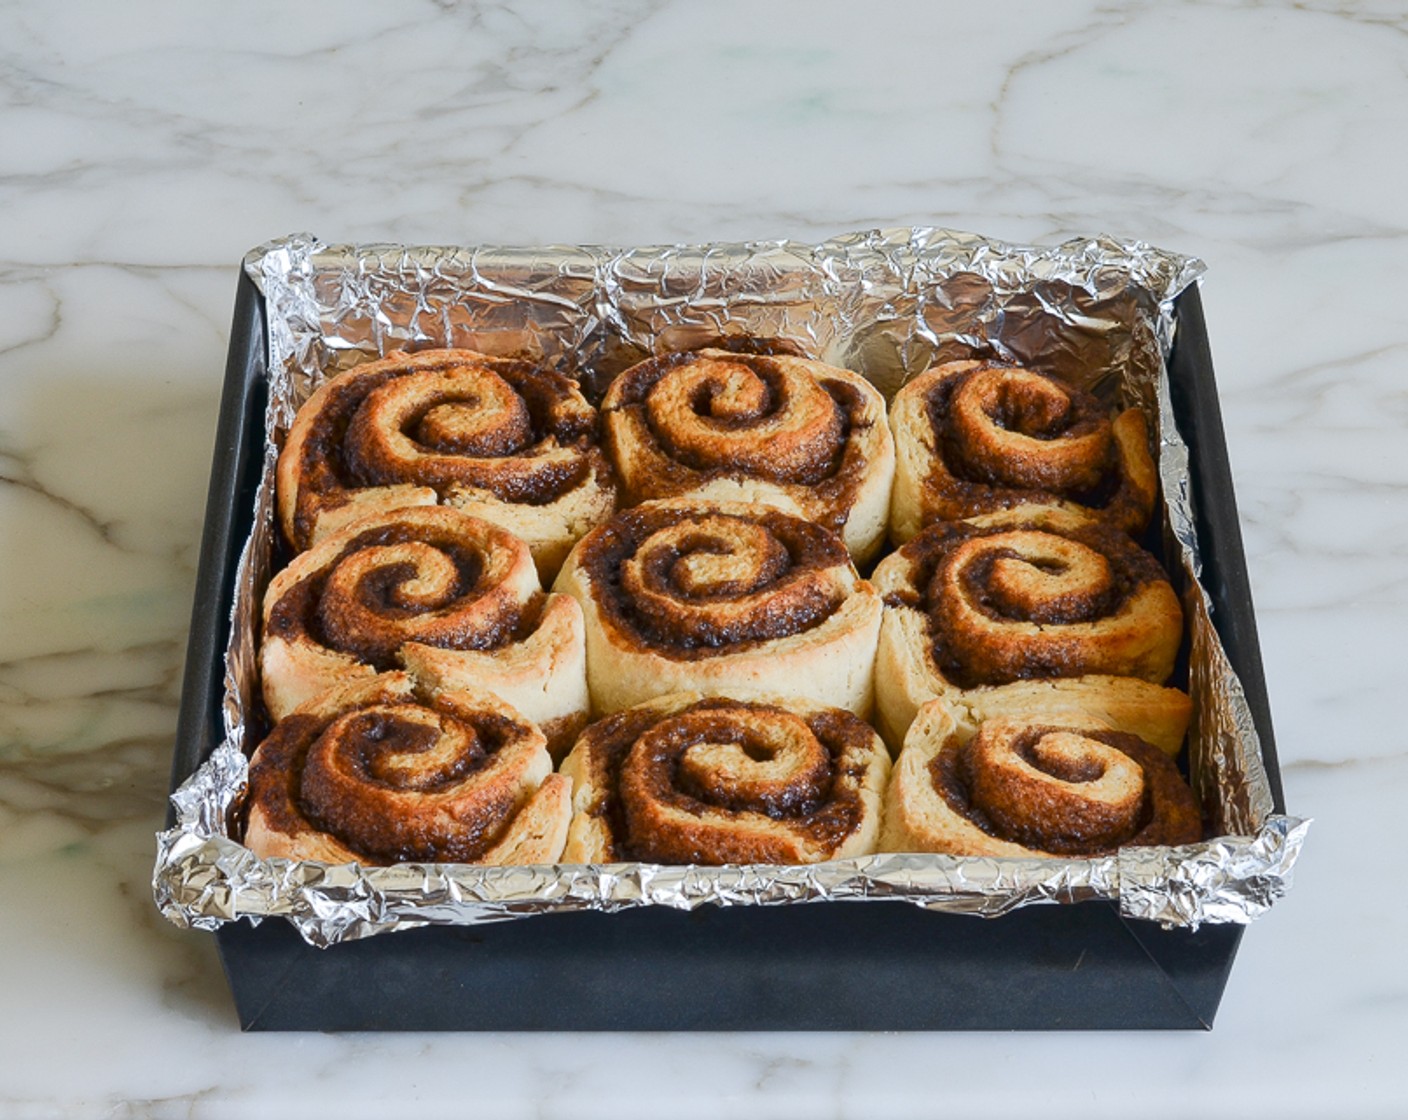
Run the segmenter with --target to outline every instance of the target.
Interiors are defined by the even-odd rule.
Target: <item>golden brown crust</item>
[[[1133,534],[1147,526],[1157,493],[1157,475],[1149,452],[1147,428],[1141,412],[1131,408],[1112,417],[1106,404],[1056,377],[1018,367],[976,360],[940,364],[903,387],[891,406],[891,423],[897,444],[897,472],[891,507],[890,537],[898,543],[908,542],[926,525],[1023,505],[1050,505],[1108,523]]]
[[[324,694],[279,722],[257,750],[250,765],[246,846],[260,856],[380,865],[400,862],[549,863],[560,855],[570,816],[570,788],[553,770],[542,732],[508,705],[486,693],[417,691],[405,673],[388,673]]]
[[[1039,714],[1022,720],[992,719],[966,734],[943,699],[925,705],[911,728],[887,790],[884,850],[988,856],[1088,857],[1107,854],[1123,846],[1180,845],[1201,840],[1201,820],[1194,796],[1171,760],[1157,748],[1136,737],[1074,714],[1058,721]]]
[[[415,507],[352,523],[293,560],[271,583],[264,601],[264,635],[260,655],[265,703],[275,721],[333,685],[403,665],[425,684],[439,688],[491,688],[535,722],[554,725],[563,738],[586,716],[585,636],[580,608],[566,595],[543,596],[527,546],[509,531],[446,507]],[[555,743],[562,751],[570,744],[559,738]]]
[[[595,710],[604,714],[668,692],[696,690],[712,695],[759,691],[825,699],[863,715],[869,712],[880,603],[873,587],[858,578],[841,541],[825,529],[768,507],[735,503],[655,502],[624,511],[584,539],[566,563],[556,587],[580,601],[586,619],[589,681]]]
[[[880,830],[879,800],[889,769],[888,754],[871,728],[849,712],[810,703],[775,699],[749,702],[682,693],[658,698],[595,723],[582,735],[562,769],[574,782],[574,816],[563,862],[608,862],[628,860],[673,864],[808,863],[872,852]]]
[[[305,549],[349,520],[381,510],[443,502],[459,506],[524,536],[548,579],[573,542],[614,509],[614,484],[598,439],[598,417],[572,380],[528,363],[460,350],[428,350],[413,355],[397,352],[326,381],[299,410],[277,465],[279,509],[285,535],[296,548]]]
[[[931,527],[881,564],[873,577],[887,605],[877,660],[877,694],[882,732],[896,748],[920,704],[937,696],[951,696],[990,715],[1012,712],[1014,704],[1043,699],[1047,708],[1070,706],[1082,710],[1148,708],[1151,726],[1140,726],[1139,735],[1175,753],[1188,720],[1188,703],[1182,693],[1159,687],[1171,674],[1182,636],[1182,609],[1158,562],[1117,531],[1056,510],[1029,507]]]
[[[705,349],[651,358],[622,373],[611,386],[602,404],[607,444],[629,503],[678,497],[761,502],[798,514],[837,532],[860,563],[872,555],[883,539],[895,458],[882,395],[858,374],[796,356]]]

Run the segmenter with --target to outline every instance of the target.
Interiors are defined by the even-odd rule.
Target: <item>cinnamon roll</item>
[[[564,752],[587,719],[586,652],[582,612],[570,596],[543,594],[526,544],[505,529],[447,507],[411,507],[352,523],[298,556],[272,580],[265,596],[260,657],[265,704],[276,721],[329,687],[397,667],[409,669],[422,683],[439,688],[473,687],[492,690],[544,729],[555,751]]]
[[[924,705],[909,732],[887,788],[882,850],[983,856],[1094,857],[1126,846],[1183,845],[1201,840],[1201,820],[1195,797],[1170,758],[1137,736],[1079,716],[1050,720],[1043,715],[1020,720],[994,717],[965,734],[945,700]]]
[[[889,770],[889,756],[874,730],[850,712],[806,701],[706,698],[691,692],[661,697],[603,719],[588,728],[562,766],[562,774],[573,779],[573,814],[563,863],[638,861],[672,864],[807,863],[873,853],[879,835],[881,797]]]
[[[613,511],[616,496],[608,464],[598,445],[598,416],[571,379],[526,362],[490,357],[466,350],[435,350],[409,354],[396,352],[330,379],[300,408],[278,462],[278,505],[285,534],[296,549],[305,549],[351,520],[388,509],[444,502],[507,528],[526,540],[545,581],[551,579],[574,542]]]
[[[934,524],[880,564],[872,578],[886,602],[876,668],[878,724],[888,743],[897,750],[920,704],[943,695],[975,719],[1073,709],[1129,729],[1173,755],[1178,751],[1191,709],[1185,693],[1160,686],[1171,675],[1183,632],[1179,601],[1157,561],[1117,530],[1056,509],[1024,507],[959,522]]]
[[[837,531],[859,564],[871,557],[883,543],[895,454],[881,394],[858,374],[785,353],[740,353],[720,348],[654,357],[621,373],[610,386],[602,405],[607,444],[629,505],[650,499],[683,498],[767,503]]]
[[[423,690],[420,696],[406,673],[393,671],[325,693],[281,720],[256,751],[250,764],[246,845],[259,856],[379,865],[405,862],[508,864],[552,863],[560,856],[571,814],[570,782],[554,772],[541,731],[513,708],[487,693]]]
[[[1109,523],[1135,535],[1147,525],[1157,493],[1157,474],[1149,452],[1147,428],[1142,414],[1132,407],[1111,418],[1110,409],[1095,397],[1055,377],[1018,367],[978,361],[957,361],[934,367],[905,386],[891,403],[890,420],[896,442],[897,467],[890,514],[890,536],[899,545],[911,539],[927,524],[1028,504],[1051,505]]]
[[[737,503],[653,502],[623,511],[585,537],[569,557],[555,586],[580,602],[586,620],[588,683],[596,712],[612,712],[667,693],[692,690],[711,695],[760,691],[787,697],[806,697],[868,715],[872,699],[872,670],[881,614],[881,601],[872,584],[859,578],[839,537],[824,528],[766,506]]]

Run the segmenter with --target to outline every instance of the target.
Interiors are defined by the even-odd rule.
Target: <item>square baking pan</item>
[[[891,1030],[1211,1028],[1244,928],[1233,923],[1170,929],[1122,915],[1116,901],[1028,906],[996,918],[927,910],[903,901],[820,902],[778,906],[704,906],[690,912],[651,906],[613,912],[558,913],[464,927],[423,927],[315,949],[285,920],[227,923],[215,934],[242,1028],[249,1030]],[[267,360],[265,299],[243,273],[239,282],[215,451],[172,774],[173,791],[223,739],[224,662],[237,561],[250,529],[263,452]],[[1241,682],[1260,741],[1276,813],[1285,812],[1253,611],[1201,301],[1193,285],[1175,301],[1177,328],[1169,365],[1175,418],[1190,447],[1190,478],[1201,545],[1202,577],[1226,653]]]

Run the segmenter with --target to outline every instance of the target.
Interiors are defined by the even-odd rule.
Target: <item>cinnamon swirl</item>
[[[264,599],[264,634],[260,657],[265,704],[276,721],[333,685],[405,666],[423,683],[440,688],[473,687],[492,690],[543,728],[555,750],[565,751],[587,719],[586,650],[581,609],[568,595],[543,595],[527,546],[505,529],[447,507],[412,507],[351,523],[296,558],[272,580]]]
[[[1136,535],[1148,523],[1157,491],[1157,476],[1148,448],[1148,433],[1142,413],[1132,407],[1111,418],[1107,405],[1056,377],[1017,367],[977,361],[959,361],[936,366],[906,385],[891,402],[890,421],[896,441],[897,468],[890,515],[890,536],[898,544],[912,539],[925,525],[1027,504],[1050,505],[1102,520]]]
[[[886,602],[876,672],[879,728],[896,750],[921,703],[943,695],[970,712],[973,719],[1072,709],[1130,730],[1173,755],[1178,751],[1191,709],[1185,693],[1159,686],[1171,675],[1182,636],[1182,612],[1177,598],[1158,562],[1118,531],[1057,509],[1025,507],[960,522],[934,524],[880,564],[873,577]]]
[[[560,856],[571,814],[570,782],[553,772],[542,731],[508,705],[486,693],[423,690],[419,697],[407,674],[394,671],[326,693],[281,720],[256,751],[250,765],[246,846],[260,856],[380,865],[401,862],[444,862],[494,864],[552,863]]]
[[[283,531],[296,549],[305,549],[351,520],[387,509],[445,502],[509,529],[527,541],[544,579],[550,580],[574,542],[613,511],[616,496],[608,465],[598,445],[598,417],[571,379],[531,364],[462,350],[433,350],[410,354],[396,352],[328,380],[299,411],[278,462],[278,502]]]
[[[602,404],[607,444],[628,502],[672,498],[760,502],[794,513],[838,532],[859,564],[871,557],[883,542],[895,455],[881,394],[858,374],[785,353],[740,353],[720,348],[654,357],[627,370],[615,379]]]
[[[691,692],[661,697],[603,719],[589,727],[561,767],[572,780],[574,813],[562,862],[575,863],[638,861],[673,864],[806,863],[873,853],[880,829],[880,801],[889,769],[889,756],[874,730],[850,712],[805,701],[707,698]]]
[[[983,856],[1090,857],[1109,853],[1123,846],[1185,845],[1201,839],[1201,821],[1195,797],[1169,757],[1137,736],[1080,716],[1050,721],[1044,716],[1021,720],[993,718],[965,734],[945,700],[925,704],[908,733],[887,790],[882,850]]]
[[[759,691],[786,697],[806,697],[868,715],[872,699],[872,670],[881,612],[880,598],[871,584],[859,578],[839,537],[817,525],[766,506],[739,503],[653,502],[620,512],[582,540],[570,556],[555,586],[580,602],[586,619],[588,683],[596,712],[612,712],[667,693],[692,690],[711,695]]]

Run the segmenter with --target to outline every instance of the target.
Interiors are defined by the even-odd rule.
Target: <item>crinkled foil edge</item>
[[[588,909],[610,912],[631,906],[770,905],[821,901],[902,900],[929,909],[994,917],[1031,904],[1115,901],[1123,915],[1177,927],[1254,920],[1288,890],[1309,822],[1276,813],[1250,710],[1212,624],[1208,598],[1198,582],[1199,552],[1188,479],[1188,450],[1174,421],[1165,365],[1176,327],[1172,301],[1204,272],[1202,262],[1144,244],[1099,237],[1048,247],[1018,246],[939,228],[858,231],[815,245],[778,242],[617,249],[589,246],[537,249],[326,245],[303,233],[253,249],[244,266],[267,300],[270,384],[263,471],[252,532],[239,560],[223,714],[227,739],[172,796],[177,824],[160,834],[152,888],[161,913],[178,926],[210,930],[240,918],[284,917],[315,947],[431,924],[461,925]],[[245,712],[257,689],[253,645],[259,591],[267,580],[273,521],[274,439],[322,374],[399,346],[469,344],[491,350],[497,340],[574,374],[626,364],[647,352],[726,332],[746,317],[750,333],[797,337],[822,359],[861,369],[889,393],[932,361],[981,352],[1022,361],[1031,321],[1070,325],[1057,336],[1077,347],[1117,339],[1098,361],[1125,399],[1138,402],[1156,422],[1170,547],[1180,575],[1192,633],[1191,688],[1195,696],[1193,780],[1221,836],[1190,847],[1129,849],[1093,860],[985,859],[891,853],[809,866],[672,867],[643,864],[490,868],[455,865],[404,865],[380,868],[260,859],[230,838],[230,823],[245,792]],[[1135,305],[1139,311],[1125,332],[1109,331],[1101,309]]]

